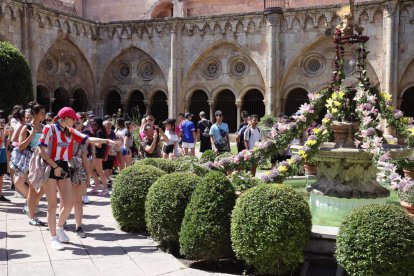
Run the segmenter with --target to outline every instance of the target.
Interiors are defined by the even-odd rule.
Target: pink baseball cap
[[[58,117],[63,119],[68,117],[74,119],[74,120],[82,118],[70,107],[63,107],[58,113]]]

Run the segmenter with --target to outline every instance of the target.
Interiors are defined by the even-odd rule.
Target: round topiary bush
[[[200,164],[200,160],[197,157],[193,156],[184,156],[174,160],[176,167],[176,171],[179,172],[191,172],[197,175],[202,177],[206,175],[209,171],[208,168],[207,168]]]
[[[217,156],[217,154],[212,150],[206,150],[206,152],[205,150],[201,156],[200,160],[202,163],[209,162],[214,162],[214,161]]]
[[[173,251],[178,250],[179,240],[179,233],[184,215],[185,209],[195,188],[200,183],[201,178],[192,173],[182,172],[177,172],[171,174],[165,175],[161,177],[150,187],[145,204],[145,211],[147,228],[154,240],[159,241],[162,248]]]
[[[132,232],[140,232],[145,231],[146,227],[145,220],[145,201],[149,187],[160,177],[165,174],[165,172],[153,166],[145,165],[133,165],[121,171],[117,177],[113,186],[111,197],[112,212],[114,217],[123,231]]]
[[[180,252],[188,258],[193,259],[217,260],[234,255],[231,248],[230,235],[230,217],[235,201],[235,192],[229,181],[224,174],[217,172],[210,172],[203,178],[201,182],[195,189],[186,210],[179,236]]]
[[[302,196],[289,187],[275,184],[263,184],[248,190],[238,198],[237,202],[232,214],[231,227],[231,238],[234,250],[237,256],[248,264],[254,266],[260,274],[282,274],[294,270],[297,265],[304,260],[303,250],[308,241],[310,236],[312,223],[310,210],[308,205]]]
[[[151,165],[160,169],[168,173],[170,173],[175,172],[176,168],[176,163],[173,161],[168,159],[158,158],[145,158],[136,162],[136,164],[145,165]]]
[[[0,109],[3,109],[7,113],[11,112],[14,105],[21,104],[25,104],[29,102],[33,99],[33,91],[31,75],[31,71],[25,58],[18,48],[8,42],[0,42],[0,82],[1,86],[0,97]]]
[[[413,275],[414,271],[414,221],[398,206],[387,204],[374,204],[354,209],[345,219],[340,227],[336,244],[336,257],[339,264],[351,275]]]

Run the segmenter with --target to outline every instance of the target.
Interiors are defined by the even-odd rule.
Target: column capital
[[[241,108],[243,103],[241,100],[236,100],[235,103],[238,108]]]
[[[398,4],[398,1],[394,1],[396,0],[392,1],[388,1],[388,2],[384,4],[384,17],[390,17],[394,16],[395,11],[396,12]]]

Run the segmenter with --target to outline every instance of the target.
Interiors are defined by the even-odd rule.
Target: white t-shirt
[[[261,134],[258,128],[254,128],[248,127],[250,128],[247,128],[244,134],[244,140],[249,142],[249,149],[253,149],[253,148],[256,144],[257,143],[261,141]]]
[[[171,130],[167,130],[166,129],[165,134],[168,138],[168,142],[165,144],[169,145],[173,145],[175,143],[173,142],[178,142],[179,140],[179,139],[176,133]]]

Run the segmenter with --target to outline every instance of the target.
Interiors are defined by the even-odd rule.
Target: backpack
[[[205,128],[202,134],[202,136],[206,137],[210,137],[210,131],[209,122],[207,121],[208,122],[206,126],[205,122],[206,124],[206,120],[203,120],[203,125],[204,123]]]

